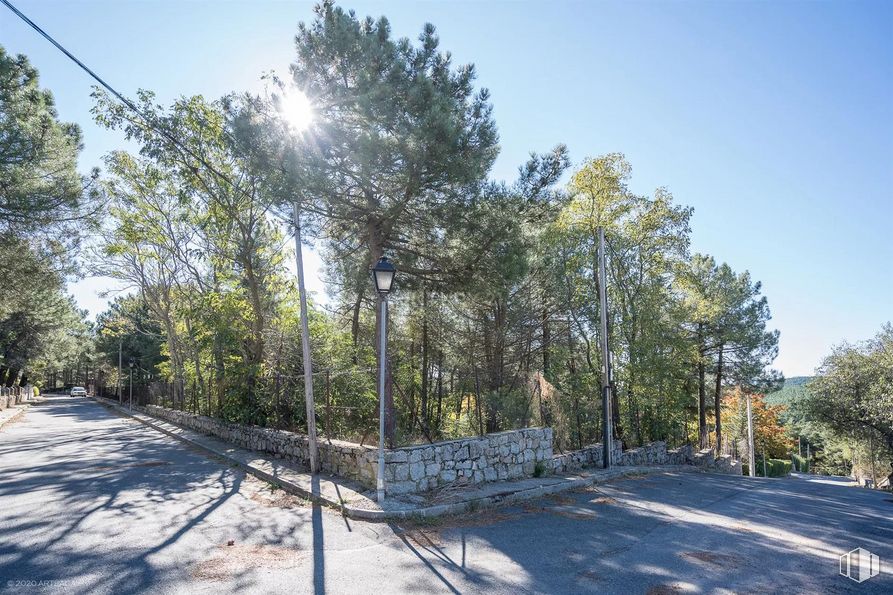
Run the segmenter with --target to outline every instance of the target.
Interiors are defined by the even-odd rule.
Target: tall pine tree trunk
[[[438,365],[437,380],[437,402],[436,425],[436,429],[439,436],[442,432],[442,412],[443,390],[443,361],[444,357],[442,347],[438,352],[438,360],[437,367]]]
[[[543,377],[547,380],[551,382],[550,359],[550,345],[551,339],[550,318],[548,309],[544,307],[542,313],[542,355]]]
[[[429,391],[429,376],[428,371],[429,357],[428,334],[428,296],[427,289],[423,283],[422,292],[423,301],[422,306],[422,331],[421,346],[422,356],[421,369],[420,422],[421,428],[425,436],[430,439],[429,418],[428,413],[429,405],[428,401]]]
[[[714,400],[716,432],[716,451],[717,455],[721,455],[722,441],[721,412],[721,388],[723,373],[723,357],[724,345],[720,344],[718,348],[718,359],[716,375]]]
[[[708,440],[706,416],[706,398],[705,375],[705,366],[704,359],[705,355],[704,336],[704,323],[698,323],[698,341],[699,355],[697,364],[699,409],[699,448],[703,449],[708,447]]]

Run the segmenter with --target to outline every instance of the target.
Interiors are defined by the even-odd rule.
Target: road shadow
[[[49,398],[40,406],[38,422],[22,426],[0,437],[0,585],[10,581],[42,581],[70,593],[91,592],[133,593],[159,589],[183,579],[183,567],[162,562],[158,554],[179,543],[197,528],[206,529],[208,517],[238,493],[245,473],[198,455],[177,441],[149,430],[133,421],[120,418],[94,402],[68,397]],[[157,510],[171,510],[170,517],[159,517],[154,532],[137,534]],[[237,537],[244,539],[256,528],[247,525]],[[108,543],[126,544],[110,553]],[[240,576],[232,576],[230,585],[239,585]],[[207,553],[195,551],[195,560]]]
[[[418,532],[394,527],[404,546],[424,564],[438,590],[454,592],[497,588],[536,592],[662,593],[683,590],[712,592],[728,588],[760,592],[788,588],[800,592],[851,591],[888,594],[893,588],[890,575],[882,575],[860,585],[838,575],[838,555],[860,546],[888,559],[893,555],[893,506],[882,493],[833,485],[817,485],[794,479],[757,479],[683,472],[666,473],[618,481],[593,489],[559,495],[495,511],[487,511]],[[494,564],[494,550],[501,560]]]

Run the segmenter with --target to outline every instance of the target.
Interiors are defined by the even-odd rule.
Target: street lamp
[[[385,394],[386,360],[387,355],[386,346],[387,300],[388,294],[391,290],[397,268],[383,255],[372,269],[372,274],[375,285],[380,298],[381,308],[380,314],[379,373],[379,452],[377,482],[377,502],[382,503],[385,497],[385,481],[384,476],[385,472],[384,449],[385,423]]]
[[[132,409],[132,402],[133,390],[132,392],[133,384],[133,373],[134,363],[132,359],[129,362],[130,375],[129,388],[129,409],[133,410]]]

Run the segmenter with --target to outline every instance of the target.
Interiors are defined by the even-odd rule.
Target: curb
[[[127,416],[150,428],[196,448],[200,449],[212,455],[223,459],[229,463],[262,480],[276,485],[287,492],[338,510],[350,517],[347,506],[342,503],[311,492],[280,477],[275,477],[256,467],[245,464],[227,454],[205,444],[193,440],[187,437],[168,430],[149,421],[136,416],[132,411],[121,405],[88,395],[88,397],[106,408]],[[165,422],[175,425],[171,422]]]
[[[18,412],[0,422],[0,430],[7,425],[21,418],[32,405],[34,401],[30,401],[14,406],[14,407],[18,409]]]
[[[372,511],[361,509],[352,509],[356,513],[354,517],[369,520],[402,520],[418,518],[428,519],[444,516],[450,516],[517,503],[558,493],[582,488],[630,476],[635,476],[672,469],[668,466],[664,468],[648,467],[631,468],[608,474],[591,476],[586,478],[569,480],[564,482],[516,491],[498,495],[482,497],[455,503],[431,506],[410,511]]]
[[[669,470],[690,470],[680,466],[642,467],[632,467],[602,474],[501,494],[486,496],[458,502],[435,505],[409,510],[373,510],[358,508],[307,490],[280,477],[273,476],[259,468],[245,464],[225,453],[154,424],[137,416],[122,406],[88,395],[94,401],[107,408],[128,416],[148,427],[216,456],[258,478],[277,485],[287,492],[337,510],[347,518],[378,522],[399,520],[426,519],[463,514],[469,512],[511,504],[598,484],[624,477],[640,475]]]

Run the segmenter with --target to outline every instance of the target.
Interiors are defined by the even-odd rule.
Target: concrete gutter
[[[315,476],[300,471],[264,454],[248,450],[127,408],[107,399],[96,397],[90,397],[100,404],[119,413],[133,418],[151,428],[222,459],[252,475],[280,487],[287,492],[338,510],[348,518],[380,522],[421,518],[428,519],[513,504],[561,492],[579,489],[624,477],[670,471],[699,472],[691,466],[640,466],[618,467],[607,470],[594,470],[563,479],[552,477],[486,484],[470,487],[466,497],[459,496],[458,500],[441,504],[415,503],[392,499],[385,503],[398,509],[380,509],[374,501],[363,495],[366,488],[338,477],[322,474]],[[362,500],[376,509],[358,506],[352,500]]]

